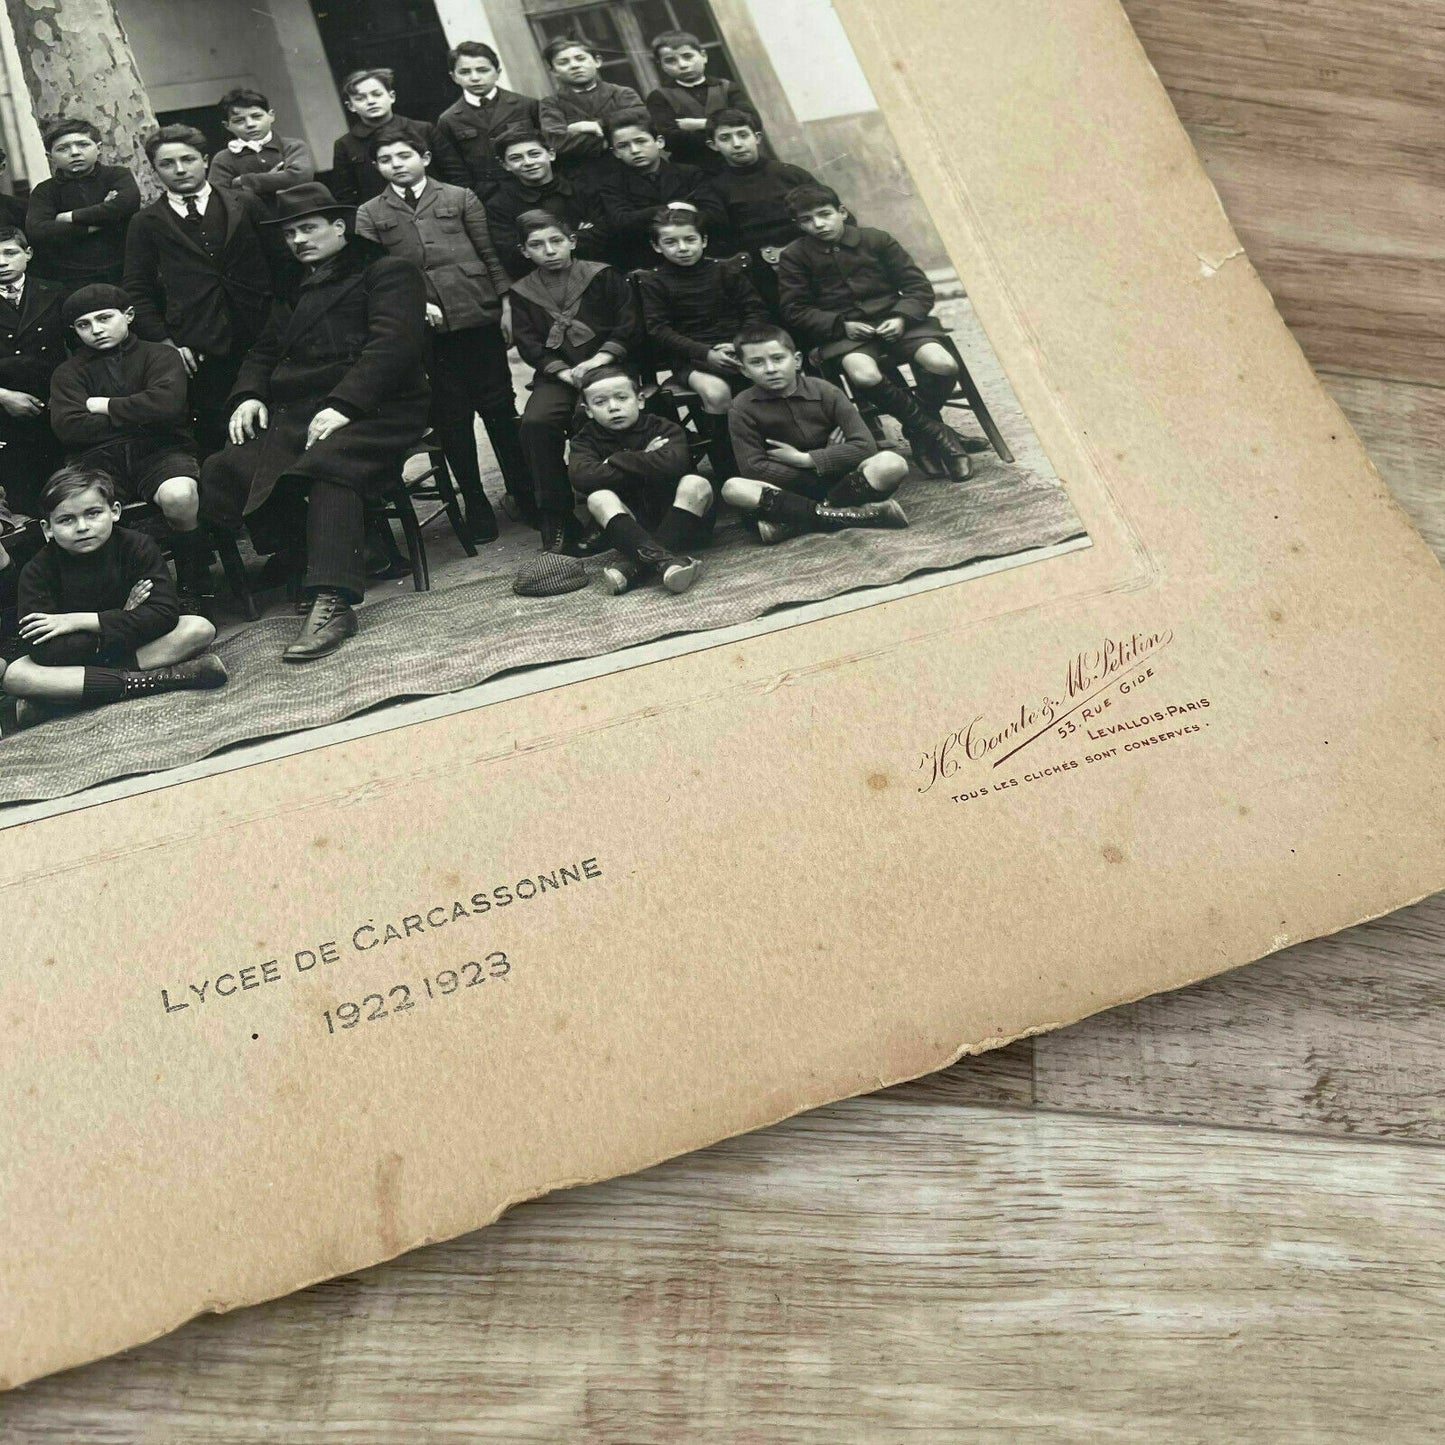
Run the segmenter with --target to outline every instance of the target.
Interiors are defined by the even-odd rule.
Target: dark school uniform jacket
[[[140,208],[141,198],[134,176],[125,167],[100,164],[87,178],[49,178],[39,183],[31,194],[25,229],[34,248],[36,273],[64,282],[72,290],[92,282],[121,284],[127,225]],[[58,222],[55,217],[71,211],[72,222]],[[118,192],[114,201],[104,199],[112,191]]]
[[[745,325],[768,320],[767,307],[748,276],[745,258],[738,257],[720,261],[704,256],[695,266],[683,267],[662,258],[653,270],[640,273],[637,278],[644,332],[652,352],[661,363],[675,367],[707,366],[707,352],[722,342],[730,342]]]
[[[379,194],[385,185],[370,153],[371,139],[381,127],[369,127],[356,120],[334,144],[330,189],[336,201],[357,206]],[[428,122],[412,119],[395,113],[383,126],[404,136],[422,153],[434,150],[434,127]]]
[[[142,209],[132,221],[128,232],[124,285],[135,306],[134,334],[149,341],[171,341],[211,356],[233,356],[245,351],[261,332],[275,289],[269,255],[259,223],[264,215],[261,202],[239,190],[227,191],[213,185],[207,205],[206,222],[217,220],[209,245],[193,226],[177,215],[165,197]]]
[[[526,185],[509,172],[487,198],[486,206],[493,243],[502,264],[514,279],[533,270],[532,264],[522,252],[517,220],[525,212],[538,209],[548,211],[577,232],[577,248],[574,254],[578,259],[601,260],[605,236],[595,195],[582,178],[556,174],[548,185],[534,188]]]
[[[442,181],[471,188],[483,202],[508,174],[493,152],[497,137],[511,130],[539,130],[539,101],[498,86],[490,98],[474,104],[463,95],[440,115],[435,127],[432,170]]]
[[[501,316],[501,300],[511,283],[493,248],[484,206],[469,188],[428,179],[413,211],[391,185],[359,209],[356,222],[357,235],[380,243],[388,252],[421,268],[426,282],[427,299],[442,309],[445,331],[455,331],[496,323]]]
[[[694,468],[684,428],[672,420],[643,412],[634,426],[624,431],[612,431],[589,419],[571,434],[568,456],[568,474],[575,493],[584,496],[603,489],[621,492],[666,490],[670,496],[678,481]],[[661,436],[666,445],[648,452],[648,444]]]
[[[723,205],[705,172],[694,166],[663,160],[654,173],[643,172],[612,159],[598,165],[592,179],[605,230],[606,259],[623,271],[651,266],[659,257],[651,245],[651,221],[656,211],[665,204],[683,201],[695,206],[708,229],[723,228],[726,219]]]
[[[840,389],[823,380],[800,374],[793,394],[781,397],[753,386],[736,397],[728,414],[730,436],[741,476],[789,488],[814,477],[832,478],[846,474],[878,451],[877,444],[858,411]],[[769,441],[786,443],[810,454],[818,465],[812,472],[775,462],[765,446]],[[834,430],[841,430],[844,440],[838,444],[829,439]]]
[[[895,315],[909,321],[921,321],[930,314],[935,300],[932,285],[905,249],[888,232],[849,223],[836,243],[826,243],[808,235],[797,238],[783,251],[777,269],[782,315],[797,340],[817,344],[842,338],[847,319],[875,323]]]
[[[234,142],[217,151],[211,162],[208,179],[213,186],[228,191],[247,192],[263,201],[269,210],[271,200],[278,191],[315,180],[316,165],[309,147],[304,140],[274,136],[257,151],[246,145],[234,150]]]
[[[294,296],[275,298],[265,327],[243,362],[229,400],[231,411],[245,399],[259,399],[268,406],[269,425],[257,438],[238,446],[232,443],[206,461],[202,475],[202,511],[207,520],[230,526],[265,501],[282,475],[330,480],[368,497],[378,497],[397,484],[404,455],[425,435],[431,392],[426,376],[425,282],[416,265],[384,254],[372,242],[356,238],[338,255],[305,276]],[[351,421],[308,449],[305,436],[312,417],[325,406],[343,412]]]
[[[115,648],[130,653],[172,631],[180,616],[179,598],[158,543],[142,533],[117,525],[103,546],[91,554],[75,554],[64,551],[52,539],[21,570],[16,608],[19,618],[33,613],[94,612],[99,616],[98,649]],[[152,582],[149,597],[136,608],[127,612],[124,605],[134,584],[144,577]],[[47,643],[30,648],[36,662],[46,663]],[[67,645],[71,639],[62,636],[55,641]]]
[[[642,99],[635,89],[598,79],[589,90],[575,90],[560,84],[556,94],[539,101],[539,119],[541,132],[565,169],[572,171],[609,155],[604,137],[591,132],[576,134],[568,133],[568,124],[584,120],[595,120],[605,126],[608,117],[625,111],[645,109]]]
[[[61,318],[61,306],[68,290],[63,284],[27,274],[24,284],[19,309],[0,297],[0,387],[47,399],[53,372],[67,356],[68,329]],[[18,420],[0,412],[0,432],[10,423]]]
[[[722,109],[742,107],[757,113],[752,102],[738,83],[725,78],[705,79],[696,85],[686,86],[673,81],[650,92],[646,101],[648,111],[659,128],[672,159],[696,165],[708,171],[716,171],[723,163],[721,157],[707,145],[706,134],[703,130],[685,131],[677,126],[678,118],[705,118]]]
[[[804,168],[765,156],[749,167],[724,166],[711,177],[725,210],[730,244],[741,250],[760,250],[765,247],[785,247],[801,235],[783,199],[787,192],[797,186],[815,183],[815,178]]]
[[[630,285],[618,271],[602,263],[573,261],[574,267],[587,267],[591,272],[581,296],[577,317],[593,334],[590,338],[580,339],[575,335],[560,335],[549,310],[526,293],[535,281],[540,281],[540,273],[533,273],[514,285],[511,295],[513,340],[521,359],[541,375],[561,371],[604,350],[623,360],[637,347],[640,328],[638,314]]]
[[[194,441],[188,429],[187,373],[178,352],[172,346],[131,336],[115,351],[101,352],[83,347],[58,367],[51,380],[50,411],[52,428],[67,452],[77,453],[115,441],[140,440],[190,449]],[[109,414],[89,412],[86,399],[102,396],[111,398]]]

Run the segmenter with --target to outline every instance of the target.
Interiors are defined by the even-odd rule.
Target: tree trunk
[[[90,119],[102,133],[102,160],[131,167],[148,199],[158,192],[141,140],[157,124],[113,0],[4,0],[33,108],[42,127],[50,120],[63,115]]]

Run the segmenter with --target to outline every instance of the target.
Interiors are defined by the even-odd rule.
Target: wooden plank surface
[[[1445,1152],[872,1099],[837,1106],[646,1172],[523,1207],[491,1229],[248,1312],[204,1319],[142,1350],[30,1386],[4,1403],[7,1440],[397,1442],[416,1440],[742,1442],[937,1439],[1184,1441],[1429,1440],[1439,1425],[1439,1341],[1445,1330],[1445,1268],[1439,1233]]]
[[[1439,1438],[1445,1099],[1445,901],[1439,899],[1172,996],[1146,1002],[631,1178],[525,1207],[490,1230],[236,1316],[199,1320],[168,1339],[0,1398],[0,1438],[7,1441],[806,1440],[985,1438],[1093,1440],[1422,1440]],[[1123,0],[1261,274],[1398,499],[1439,552],[1445,545],[1445,287],[1441,287],[1445,12],[1434,0]]]

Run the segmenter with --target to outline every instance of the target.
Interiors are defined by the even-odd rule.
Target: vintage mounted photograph
[[[66,25],[62,0],[48,23],[0,7],[0,774],[0,824],[198,775],[409,722],[416,700],[444,698],[452,711],[1057,556],[1090,543],[988,343],[829,0],[110,0]]]

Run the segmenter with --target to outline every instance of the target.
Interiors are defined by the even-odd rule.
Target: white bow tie
[[[265,143],[264,141],[246,141],[238,138],[234,138],[228,141],[228,148],[232,153],[239,154],[248,150],[259,154]]]

